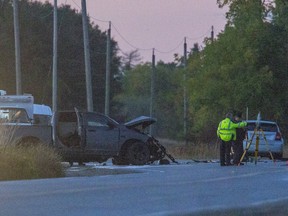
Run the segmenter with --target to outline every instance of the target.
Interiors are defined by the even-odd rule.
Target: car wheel
[[[134,142],[127,150],[127,159],[128,159],[130,164],[135,165],[143,165],[147,163],[149,161],[150,153],[148,146],[143,143],[139,142]]]

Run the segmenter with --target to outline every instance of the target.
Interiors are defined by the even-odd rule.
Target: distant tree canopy
[[[268,119],[277,121],[282,124],[285,130],[284,123],[287,123],[287,115],[288,91],[287,87],[288,75],[288,42],[287,21],[287,14],[282,12],[287,10],[287,4],[282,1],[275,1],[276,9],[273,5],[260,1],[219,0],[222,6],[227,4],[231,8],[227,14],[227,24],[224,32],[219,35],[217,40],[212,43],[206,45],[196,61],[189,61],[189,70],[192,76],[189,81],[190,103],[191,105],[189,111],[192,117],[192,131],[204,137],[206,132],[212,129],[214,132],[218,122],[223,118],[225,112],[234,110],[243,112],[243,117],[245,117],[245,110],[249,110],[249,118],[256,118],[257,113],[260,111],[263,119]]]
[[[53,35],[53,6],[47,2],[43,4],[39,2],[24,0],[19,1],[19,16],[21,59],[22,83],[22,92],[34,94],[36,103],[43,103],[51,105],[52,89],[52,69]],[[58,65],[59,109],[71,109],[75,107],[82,109],[86,109],[86,92],[83,37],[82,15],[75,10],[70,8],[70,6],[65,5],[58,8]],[[2,0],[0,6],[0,83],[1,89],[5,89],[9,94],[15,94],[16,87],[15,74],[15,60],[13,14],[12,0]],[[91,62],[94,110],[104,113],[105,87],[106,53],[106,43],[107,37],[106,32],[101,32],[98,27],[89,21],[89,37]],[[117,43],[112,39],[111,44],[112,61],[111,68],[111,72],[117,75],[120,64],[120,57],[117,56]],[[111,81],[112,88],[110,93],[114,94],[118,88],[117,83],[113,82],[113,74],[111,74]]]
[[[207,141],[216,139],[216,129],[219,122],[227,111],[242,111],[244,119],[248,110],[248,119],[254,119],[260,110],[262,118],[277,121],[282,127],[282,132],[288,135],[287,125],[288,119],[288,15],[288,1],[275,0],[275,5],[262,0],[253,1],[231,0],[217,0],[220,7],[226,6],[230,8],[227,14],[227,24],[224,31],[213,41],[209,38],[205,39],[205,47],[200,51],[195,44],[188,58],[188,64],[186,70],[179,63],[183,58],[177,56],[178,64],[173,66],[159,62],[156,66],[156,100],[155,105],[158,130],[158,136],[173,138],[183,137],[183,73],[186,73],[188,108],[188,139]],[[151,65],[146,64],[136,67],[127,72],[123,84],[123,93],[117,97],[127,109],[126,115],[136,115],[144,112],[148,113],[150,98]]]

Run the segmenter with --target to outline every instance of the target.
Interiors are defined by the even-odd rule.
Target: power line
[[[154,48],[143,48],[137,47],[135,46],[126,39],[119,31],[113,23],[111,23],[113,27],[118,34],[122,39],[124,41],[130,46],[135,49],[145,51],[151,50]]]
[[[187,36],[186,35],[186,39],[191,40],[189,41],[194,41],[202,38],[206,35],[210,35],[209,34],[211,30],[210,29],[208,30],[200,36],[192,38],[191,38]]]
[[[177,49],[183,44],[183,40],[182,39],[180,43],[179,41],[179,44],[177,46],[170,50],[166,51],[162,51],[158,49],[155,49],[155,51],[159,52],[157,53],[167,54],[173,52]]]
[[[151,51],[154,49],[156,52],[164,54],[168,54],[173,52],[179,48],[183,43],[183,38],[175,47],[165,51],[166,50],[162,50],[155,48],[150,48],[140,47],[136,46],[133,44],[127,39],[123,35],[118,29],[115,25],[115,24],[110,21],[97,18],[90,15],[88,16],[95,21],[101,22],[103,23],[107,23],[111,22],[111,25],[115,31],[124,42],[132,48],[141,51]],[[202,38],[206,35],[209,35],[210,31],[210,29],[201,35],[197,37],[192,38],[186,36],[186,39],[192,41],[194,41]],[[82,11],[81,7],[74,1],[76,0],[72,0],[73,3],[78,7],[80,11]],[[123,50],[122,50],[119,48],[120,51],[124,54]]]

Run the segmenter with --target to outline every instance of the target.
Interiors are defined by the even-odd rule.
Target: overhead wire
[[[136,46],[133,44],[127,39],[123,35],[118,29],[113,22],[110,21],[97,18],[90,15],[89,16],[90,18],[96,21],[106,23],[111,23],[111,26],[123,41],[132,48],[136,50],[143,51],[150,51],[154,50],[156,52],[164,54],[168,54],[173,52],[179,48],[183,43],[183,38],[175,47],[165,51],[166,50],[161,50],[157,48],[148,48],[140,47]],[[204,37],[205,35],[209,34],[210,29],[209,31],[208,29],[205,33],[199,36],[194,38],[188,37],[185,38],[192,41],[194,41]],[[82,10],[82,8],[73,0],[71,1],[78,7],[81,12]],[[120,50],[124,55],[125,53],[125,52],[119,48],[119,52]]]
[[[191,40],[189,41],[194,41],[204,37],[206,35],[208,35],[211,30],[210,29],[208,30],[204,33],[201,35],[197,37],[191,38],[187,36],[186,35],[186,39]]]

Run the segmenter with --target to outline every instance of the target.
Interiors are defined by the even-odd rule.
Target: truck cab
[[[46,105],[42,104],[33,104],[33,123],[39,125],[51,125],[52,113],[52,111],[50,107]]]

